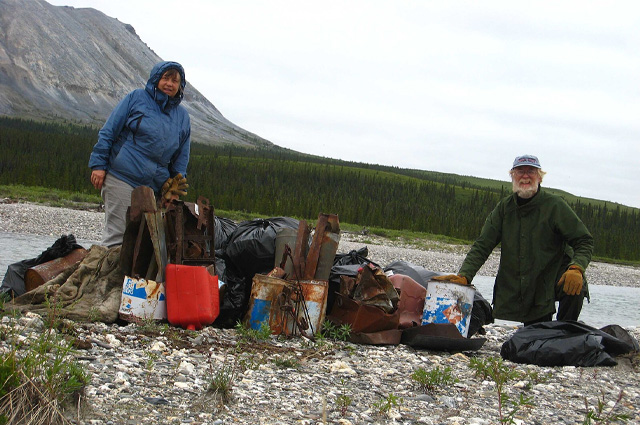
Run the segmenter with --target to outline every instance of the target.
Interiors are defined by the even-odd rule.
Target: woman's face
[[[180,74],[177,72],[170,72],[173,70],[169,70],[164,73],[157,85],[158,89],[164,93],[171,97],[175,97],[179,89],[181,80],[180,79]]]

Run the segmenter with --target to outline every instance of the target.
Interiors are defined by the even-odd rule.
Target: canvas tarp
[[[16,310],[22,312],[30,311],[35,313],[46,314],[50,309],[55,308],[57,314],[66,318],[79,321],[99,321],[107,323],[112,323],[116,321],[121,299],[124,275],[119,266],[120,246],[109,249],[103,246],[93,245],[84,260],[75,266],[67,269],[56,277],[37,288],[5,304],[6,310]]]

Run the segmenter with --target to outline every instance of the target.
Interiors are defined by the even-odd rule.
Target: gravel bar
[[[164,324],[134,324],[68,323],[64,329],[71,329],[76,340],[75,358],[91,376],[82,403],[67,413],[71,423],[92,425],[137,424],[216,425],[249,424],[269,425],[380,424],[471,425],[497,424],[513,410],[510,403],[499,405],[498,388],[491,378],[474,373],[472,359],[483,362],[500,359],[500,348],[518,326],[491,324],[484,327],[486,341],[480,350],[467,352],[449,352],[418,350],[402,344],[395,346],[371,346],[328,340],[285,339],[273,336],[264,341],[248,342],[237,330],[206,327],[199,331],[187,331]],[[614,418],[618,415],[626,415],[630,424],[640,424],[640,357],[636,354],[617,357],[618,365],[611,367],[545,367],[504,362],[508,369],[519,373],[504,384],[502,391],[512,400],[526,399],[528,406],[522,406],[509,417],[517,425],[546,425],[613,422],[584,421],[589,417]],[[57,236],[72,233],[79,239],[100,240],[103,214],[27,204],[1,204],[0,209],[0,231]],[[344,233],[339,250],[345,252],[368,245],[370,259],[384,265],[397,258],[443,271],[456,271],[468,247],[442,245],[429,249],[418,249],[371,236]],[[3,317],[0,323],[0,350],[24,349],[48,328],[39,315],[28,313],[18,318]],[[594,262],[588,270],[590,280],[600,284],[623,283],[629,286],[637,286],[639,269]],[[449,379],[427,391],[411,375],[421,370]],[[212,390],[211,382],[228,382],[229,397],[224,401]],[[495,273],[498,258],[495,254],[485,266],[485,274]],[[640,329],[631,326],[627,331],[638,340]]]

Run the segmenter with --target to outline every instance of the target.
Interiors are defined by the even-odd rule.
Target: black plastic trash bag
[[[266,273],[270,271],[274,268],[275,255],[275,243],[278,230],[286,228],[298,229],[299,221],[295,219],[286,217],[275,217],[277,218],[257,219],[241,222],[232,234],[225,251],[229,261],[232,262],[240,273],[251,278],[257,273]]]
[[[233,327],[237,321],[242,319],[247,309],[254,275],[258,273],[267,273],[274,268],[276,236],[280,229],[287,228],[298,229],[299,221],[295,219],[286,217],[267,218],[241,222],[232,233],[222,257],[226,266],[223,276],[218,275],[225,283],[224,293],[221,301],[219,318],[213,324],[219,327]]]
[[[230,240],[232,235],[238,226],[235,222],[229,219],[221,217],[215,216],[214,219],[215,224],[214,225],[215,250],[217,256],[223,254]]]
[[[252,279],[245,276],[238,272],[232,263],[227,263],[222,257],[216,257],[216,266],[219,279],[223,281],[224,285],[221,289],[219,314],[213,325],[220,328],[229,328],[234,327],[237,322],[241,320],[248,305],[248,298],[250,294]]]
[[[494,321],[491,304],[484,298],[478,290],[475,291],[473,305],[471,314],[471,318],[469,323],[467,336],[470,337],[479,332],[485,324],[489,324],[494,323]],[[479,333],[484,334],[484,329]]]
[[[384,272],[393,272],[393,274],[399,274],[408,276],[424,287],[426,288],[429,281],[432,277],[442,274],[437,272],[428,270],[422,266],[418,266],[406,261],[399,260],[391,263],[384,268]]]
[[[81,245],[77,244],[75,236],[72,234],[61,236],[52,246],[48,248],[35,258],[23,260],[9,265],[1,285],[0,286],[0,295],[6,295],[12,298],[26,293],[24,278],[26,271],[30,268],[67,255],[76,249],[84,248]]]
[[[502,358],[518,363],[534,364],[540,366],[567,366],[567,365],[588,367],[595,366],[616,366],[615,356],[632,352],[637,349],[638,343],[620,327],[615,328],[622,331],[629,337],[626,341],[606,332],[577,321],[548,321],[534,324],[521,328],[508,340],[501,346],[501,354]]]
[[[367,258],[368,254],[368,247],[365,246],[357,250],[353,250],[347,253],[337,253],[334,259],[333,266],[349,265],[353,265],[357,264],[359,265],[371,263],[377,267],[381,267]]]

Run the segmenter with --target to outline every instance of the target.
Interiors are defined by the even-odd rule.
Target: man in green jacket
[[[501,243],[501,257],[493,295],[493,313],[495,318],[522,322],[526,325],[538,322],[551,320],[555,310],[555,301],[559,301],[557,320],[577,320],[581,310],[584,298],[588,293],[584,273],[590,261],[593,249],[593,238],[585,226],[568,204],[559,196],[544,191],[540,186],[545,173],[541,168],[538,158],[532,155],[517,156],[510,171],[513,185],[513,194],[501,200],[487,218],[478,239],[474,242],[457,275],[440,276],[435,279],[469,284],[497,245]]]

